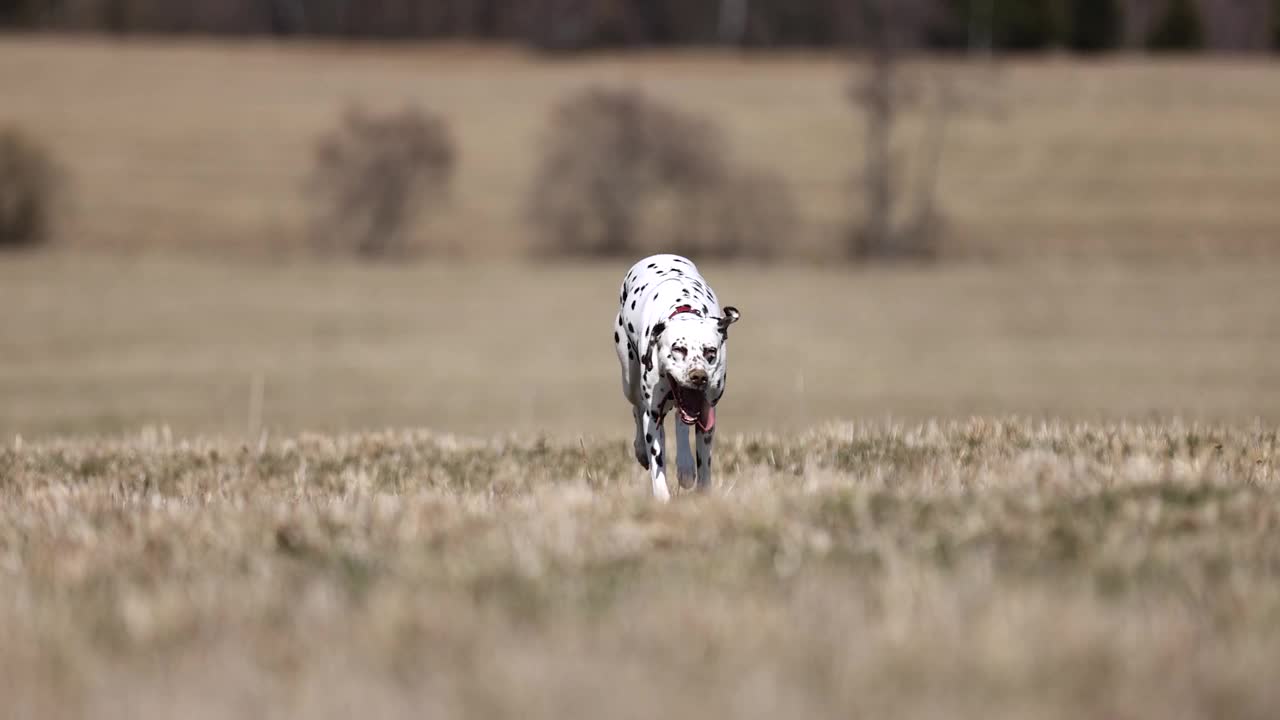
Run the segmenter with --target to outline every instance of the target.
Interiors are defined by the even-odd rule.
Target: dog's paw
[[[694,487],[696,480],[695,470],[691,466],[690,468],[678,467],[677,472],[678,481],[681,488],[688,489]]]
[[[660,503],[669,503],[671,496],[664,479],[662,482],[655,482],[653,492],[655,500]]]

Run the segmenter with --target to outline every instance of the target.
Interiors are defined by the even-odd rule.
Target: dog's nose
[[[689,374],[689,379],[692,384],[700,388],[706,385],[708,380],[708,377],[705,371],[700,369],[694,369]]]

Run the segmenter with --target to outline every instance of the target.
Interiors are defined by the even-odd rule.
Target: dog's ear
[[[740,313],[736,307],[730,306],[726,306],[723,310],[723,316],[718,321],[718,326],[722,334],[727,337],[728,326],[737,322],[740,318]]]
[[[642,363],[647,371],[652,370],[653,364],[653,359],[657,352],[658,338],[665,330],[665,322],[660,322],[650,328],[645,348],[642,350],[643,354]]]

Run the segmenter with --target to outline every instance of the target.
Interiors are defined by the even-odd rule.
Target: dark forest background
[[[1057,50],[1087,53],[1119,49],[1242,51],[1260,51],[1280,49],[1280,0],[186,0],[0,0],[0,29],[162,34],[299,35],[356,39],[458,39],[519,41],[541,49],[561,51],[715,44],[757,48],[855,46],[876,35],[874,26],[888,16],[912,18],[899,38],[904,46],[940,50],[979,46],[1007,50]]]

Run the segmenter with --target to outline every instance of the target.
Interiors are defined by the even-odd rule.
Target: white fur
[[[670,498],[665,475],[666,462],[663,422],[669,408],[675,405],[673,384],[701,394],[708,406],[714,407],[725,392],[728,326],[739,318],[735,308],[721,309],[714,292],[688,259],[675,255],[654,255],[637,262],[625,277],[620,293],[620,308],[615,323],[615,344],[621,366],[623,393],[632,406],[635,423],[635,455],[640,464],[650,470],[654,497],[664,501]],[[700,490],[709,489],[711,482],[711,452],[715,427],[707,431],[694,424],[696,451],[689,447],[688,429],[676,420],[678,477],[682,487],[691,487],[695,481]],[[685,304],[694,311],[674,313]],[[705,377],[705,386],[698,388],[696,381]]]

